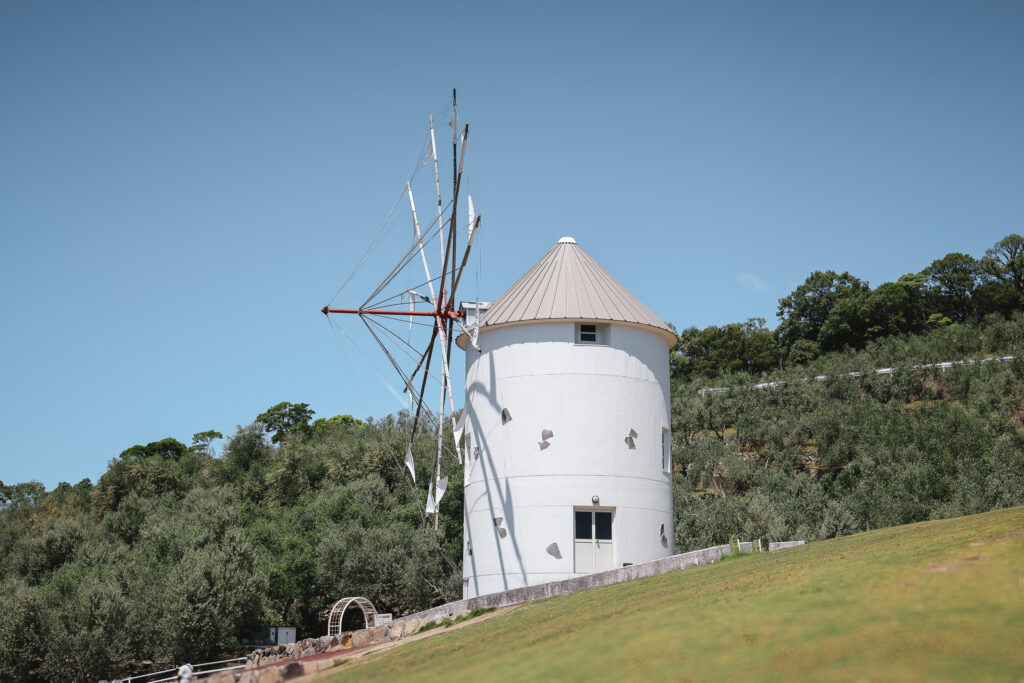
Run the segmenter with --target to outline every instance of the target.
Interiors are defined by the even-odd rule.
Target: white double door
[[[604,571],[614,568],[614,554],[612,533],[614,509],[604,508],[575,508],[574,513],[575,538],[574,549],[574,572],[580,574]]]

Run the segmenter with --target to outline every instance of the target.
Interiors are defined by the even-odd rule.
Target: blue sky
[[[766,317],[774,327],[777,302],[815,269],[847,270],[877,286],[955,250],[978,255],[1007,233],[1022,232],[1024,4],[991,2],[468,3],[52,2],[0,3],[0,293],[4,321],[0,341],[0,480],[97,481],[110,458],[134,444],[216,428],[227,434],[278,401],[309,402],[318,415],[381,416],[402,407],[320,314],[388,212],[416,156],[429,114],[444,118],[451,87],[459,88],[460,114],[471,125],[474,199],[485,220],[465,297],[494,298],[563,235],[569,235],[664,319],[684,328]],[[376,274],[366,269],[336,302],[354,304]],[[382,373],[388,364],[368,344],[361,346]]]

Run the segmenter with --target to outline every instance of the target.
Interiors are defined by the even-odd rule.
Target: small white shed
[[[296,642],[296,627],[273,626],[269,628],[269,641],[274,644],[280,645],[293,643]]]

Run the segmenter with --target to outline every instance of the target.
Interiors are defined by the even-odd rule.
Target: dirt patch
[[[984,556],[972,556],[966,558],[948,563],[944,563],[936,564],[921,571],[928,573],[935,573],[940,572],[953,571],[971,563],[977,562],[982,560]]]
[[[499,608],[495,610],[447,627],[436,628],[392,641],[385,643],[371,645],[363,648],[338,651],[329,654],[334,655],[335,663],[339,663],[343,660],[348,661],[361,659],[365,654],[387,650],[453,630],[457,630],[514,611],[523,605],[516,605]],[[302,683],[337,674],[339,669],[331,668],[297,679],[295,683]]]
[[[996,543],[1006,541],[1011,539],[1024,537],[1024,529],[1011,530],[1013,531],[1004,532],[983,540],[975,541],[968,543],[968,547],[979,547],[988,545],[992,543]]]
[[[934,376],[928,376],[923,381],[921,386],[934,392],[936,398],[941,399],[945,398],[945,383]]]
[[[1024,529],[1020,529],[1002,533],[991,538],[993,541],[997,541],[1002,540],[1013,538],[1024,537]]]

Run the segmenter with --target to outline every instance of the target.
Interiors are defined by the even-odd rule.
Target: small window
[[[575,539],[592,539],[592,513],[588,510],[575,510]]]
[[[671,432],[667,429],[663,429],[662,434],[662,466],[664,472],[671,472],[672,465],[671,458]]]
[[[597,540],[612,540],[612,513],[609,511],[595,511],[594,515],[595,535]]]
[[[607,343],[607,325],[588,323],[578,323],[576,326],[576,342],[580,344],[602,344]]]

